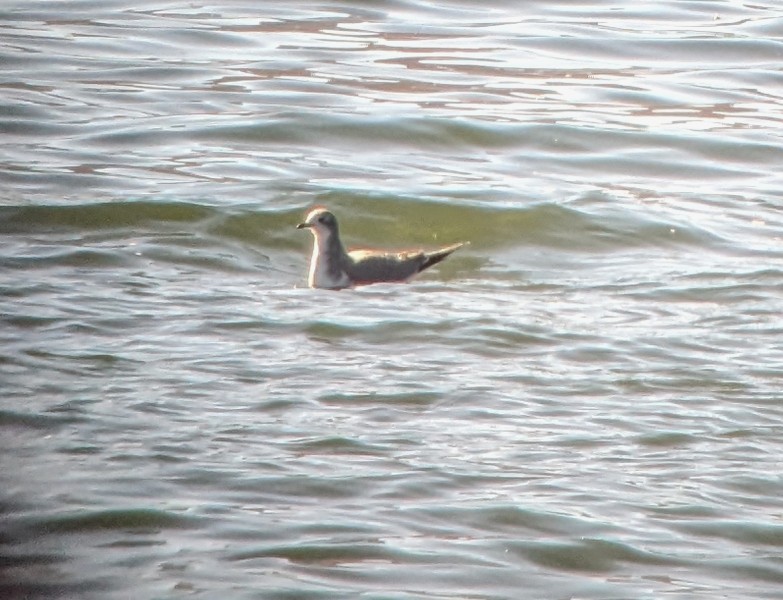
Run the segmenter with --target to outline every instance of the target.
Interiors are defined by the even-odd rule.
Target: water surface
[[[472,598],[777,598],[783,578],[783,410],[783,263],[781,207],[783,10],[772,2],[664,2],[653,5],[606,2],[470,2],[172,3],[82,1],[5,3],[0,12],[0,293],[1,595],[5,598]],[[335,210],[349,245],[430,246],[468,240],[472,243],[409,285],[379,285],[335,293],[304,287],[310,236],[293,228],[313,203]]]

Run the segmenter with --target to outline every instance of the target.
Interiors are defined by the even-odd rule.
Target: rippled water
[[[783,574],[783,169],[783,8],[774,2],[469,2],[377,1],[173,3],[7,1],[0,9],[0,448],[0,597],[9,598],[515,599],[520,598],[779,598]],[[469,239],[471,244],[409,285],[381,285],[334,293],[304,288],[310,236],[293,228],[312,204],[326,204],[337,213],[349,245],[430,246]]]

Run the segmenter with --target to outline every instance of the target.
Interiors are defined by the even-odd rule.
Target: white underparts
[[[347,287],[351,285],[348,275],[342,270],[329,269],[328,259],[329,259],[326,249],[328,240],[328,236],[322,235],[315,235],[308,279],[308,285],[313,288],[328,288],[330,289]],[[339,272],[339,276],[335,277],[335,272]]]

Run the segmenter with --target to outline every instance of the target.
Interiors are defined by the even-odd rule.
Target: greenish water
[[[778,598],[783,580],[783,408],[783,259],[780,6],[670,1],[653,5],[493,2],[478,5],[463,2],[159,4],[151,1],[6,3],[0,10],[0,380],[0,597],[9,598],[515,599],[520,598]],[[314,203],[334,209],[348,245],[431,246],[466,240],[472,243],[412,283],[333,292],[305,288],[310,236],[293,228]]]

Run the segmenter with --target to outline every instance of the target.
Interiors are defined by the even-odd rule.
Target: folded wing
[[[384,282],[405,281],[427,268],[440,262],[464,244],[460,243],[430,252],[416,251],[393,253],[387,253],[368,250],[355,250],[348,252],[349,263],[345,269],[350,279],[356,284],[366,284]]]

